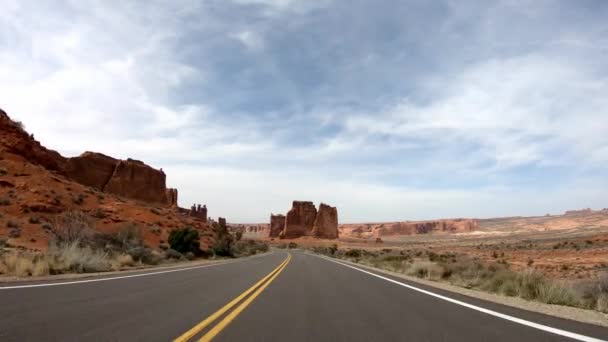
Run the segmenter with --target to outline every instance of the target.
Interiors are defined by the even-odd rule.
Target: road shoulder
[[[584,323],[608,327],[608,314],[604,314],[596,311],[558,305],[547,304],[525,300],[517,297],[508,297],[480,291],[468,289],[449,284],[432,281],[409,276],[402,274],[352,262],[347,260],[332,259],[352,266],[402,279],[434,288],[494,303],[529,311]],[[323,258],[323,256],[308,251],[306,253],[315,256]]]
[[[270,251],[251,256],[231,259],[221,259],[213,260],[205,259],[172,263],[163,265],[136,267],[118,271],[87,273],[68,273],[64,274],[30,277],[0,276],[0,285],[11,285],[15,284],[46,281],[50,282],[68,280],[82,280],[98,278],[122,276],[150,273],[173,270],[186,269],[208,265],[224,264],[248,260],[255,258],[273,254],[275,251]]]

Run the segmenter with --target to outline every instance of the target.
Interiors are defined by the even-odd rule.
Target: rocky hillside
[[[171,229],[192,226],[199,230],[201,237],[201,247],[211,246],[223,232],[216,232],[206,221],[206,207],[203,216],[177,207],[177,190],[166,188],[166,177],[163,171],[151,167],[140,161],[132,160],[119,160],[99,153],[87,152],[75,158],[65,158],[55,151],[47,149],[26,132],[20,123],[12,121],[6,113],[0,110],[0,239],[7,240],[11,245],[40,250],[45,249],[50,236],[50,230],[55,222],[57,216],[67,211],[82,211],[91,216],[96,231],[112,233],[127,225],[134,225],[141,228],[147,245],[156,249],[167,242],[168,233]]]

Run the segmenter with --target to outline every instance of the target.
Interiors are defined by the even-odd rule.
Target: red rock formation
[[[311,235],[317,211],[312,201],[293,201],[292,208],[286,215],[285,226],[280,235],[281,238],[295,238],[306,235]]]
[[[285,216],[283,215],[272,215],[271,213],[270,224],[270,229],[269,236],[272,237],[279,237],[279,236],[285,227]],[[257,232],[257,227],[253,227],[251,228],[255,228],[254,232]]]
[[[67,176],[84,185],[90,186],[102,191],[103,191],[113,175],[119,160],[100,153],[90,152],[85,152],[79,156],[68,159],[65,167]]]
[[[174,188],[167,188],[166,191],[166,204],[170,207],[177,207],[178,205],[178,190]],[[205,215],[205,221],[206,219],[206,213]]]
[[[166,186],[165,181],[166,177],[164,173],[149,166],[140,161],[128,159],[119,161],[114,170],[114,172],[106,185],[104,191],[118,195],[147,202],[159,203],[166,204]]]
[[[166,177],[162,170],[157,170],[139,161],[129,159],[125,161],[116,159],[99,153],[86,152],[75,158],[65,158],[55,151],[49,150],[44,147],[23,129],[20,123],[12,121],[4,111],[0,110],[0,149],[34,164],[40,165],[49,170],[55,171],[81,184],[124,197],[138,200],[172,206],[177,204],[177,191],[171,192],[168,197],[165,181]]]
[[[4,111],[0,109],[0,148],[4,151],[21,157],[30,163],[40,165],[47,169],[55,171],[63,172],[63,165],[65,162],[65,158],[55,151],[47,149],[34,139],[33,135],[28,134],[23,128],[22,124],[18,122],[12,121],[8,115]]]
[[[338,219],[337,208],[321,203],[313,225],[313,229],[312,234],[317,237],[321,238],[334,239],[338,238]]]
[[[206,205],[201,206],[200,204],[196,205],[195,203],[193,206],[192,204],[189,214],[190,216],[199,218],[205,222],[207,222],[207,209]]]

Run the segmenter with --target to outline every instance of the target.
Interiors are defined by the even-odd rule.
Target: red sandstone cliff
[[[316,217],[313,225],[313,229],[312,234],[317,237],[323,238],[334,239],[338,238],[339,235],[338,230],[338,219],[337,208],[321,203]]]
[[[285,225],[285,219],[286,219],[284,215],[272,215],[271,213],[269,237],[278,237],[284,229]],[[257,231],[257,229],[253,231]]]
[[[337,208],[321,203],[318,212],[313,202],[307,201],[293,201],[291,209],[286,216],[280,215],[271,215],[270,230],[269,237],[292,238],[297,238],[303,236],[312,236],[333,239],[338,238],[338,221]]]
[[[291,210],[287,214],[285,220],[285,226],[279,237],[284,238],[295,238],[306,235],[311,235],[317,211],[313,203],[308,201],[293,201]]]
[[[177,206],[177,191],[167,189],[165,182],[166,176],[161,170],[157,170],[139,161],[129,159],[125,161],[116,159],[99,153],[91,152],[86,152],[77,157],[65,158],[55,151],[47,149],[43,146],[24,130],[21,124],[12,121],[4,111],[0,110],[0,149],[26,161],[43,167],[67,177],[83,185],[89,186],[102,191],[137,200],[170,206]]]

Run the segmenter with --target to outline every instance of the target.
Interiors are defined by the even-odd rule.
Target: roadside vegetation
[[[565,305],[608,313],[608,274],[605,274],[595,281],[591,282],[569,283],[548,278],[534,269],[531,262],[525,271],[513,271],[507,263],[499,261],[488,263],[463,255],[459,255],[451,253],[439,254],[429,251],[425,252],[419,251],[412,252],[384,249],[378,252],[373,252],[360,249],[350,249],[346,250],[338,249],[337,244],[329,247],[312,247],[312,251],[332,257],[351,261],[357,263],[418,278],[434,281],[443,282],[466,288],[489,292],[501,295],[521,298],[549,304]]]
[[[0,240],[0,275],[25,276],[39,276],[70,273],[85,273],[114,271],[146,265],[152,265],[179,260],[190,260],[203,257],[241,257],[265,252],[269,249],[266,244],[251,240],[235,240],[229,233],[223,234],[209,250],[201,250],[199,233],[195,228],[187,227],[171,231],[168,240],[169,246],[165,245],[164,251],[157,251],[144,244],[142,227],[130,222],[113,234],[105,234],[97,232],[90,217],[81,211],[68,211],[59,216],[51,223],[44,223],[44,229],[50,237],[48,248],[44,253],[28,251],[12,248],[6,240]]]

